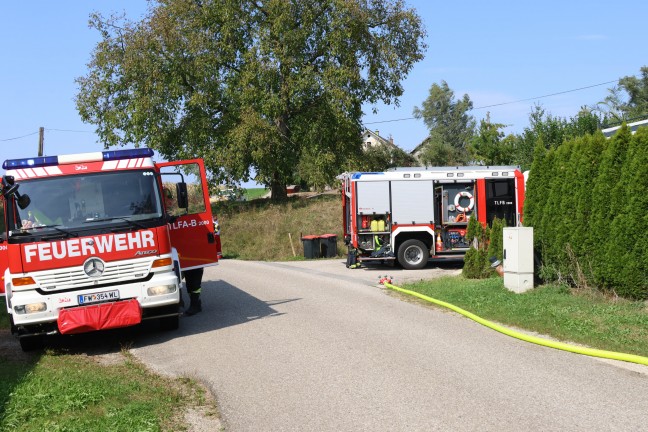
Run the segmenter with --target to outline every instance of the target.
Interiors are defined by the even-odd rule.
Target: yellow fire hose
[[[491,322],[449,303],[409,290],[392,285],[388,278],[384,278],[379,282],[386,287],[399,292],[407,294],[452,310],[485,326],[504,334],[521,340],[539,345],[589,356],[611,359],[640,364],[648,366],[648,357],[589,348],[575,346],[524,334],[504,327]]]

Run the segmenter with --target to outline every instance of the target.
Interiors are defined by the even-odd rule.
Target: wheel
[[[176,330],[179,328],[179,316],[177,315],[175,316],[160,318],[160,328],[165,331],[169,331]]]
[[[426,266],[429,256],[429,252],[425,244],[419,240],[414,239],[410,239],[401,244],[398,250],[398,261],[403,268],[408,269],[420,269]]]
[[[39,350],[43,349],[44,345],[44,340],[43,336],[24,336],[19,338],[20,346],[21,344],[21,349],[25,352]]]

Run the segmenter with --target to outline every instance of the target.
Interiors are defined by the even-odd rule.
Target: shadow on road
[[[262,301],[226,282],[218,280],[216,281],[204,281],[202,289],[202,312],[192,317],[180,317],[180,329],[172,331],[162,331],[157,320],[149,320],[132,327],[73,335],[59,335],[49,336],[45,342],[45,348],[54,354],[82,354],[93,356],[117,353],[133,346],[142,346],[161,343],[177,338],[221,329],[264,318],[282,316],[272,306],[299,300],[301,298],[279,299]],[[183,287],[183,296],[188,307],[187,295]]]

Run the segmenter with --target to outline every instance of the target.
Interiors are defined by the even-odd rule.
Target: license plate
[[[101,302],[113,300],[119,300],[119,293],[118,289],[113,291],[109,291],[89,294],[79,295],[78,298],[78,304],[81,305]]]

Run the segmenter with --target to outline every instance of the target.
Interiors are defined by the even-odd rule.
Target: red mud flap
[[[142,311],[139,302],[135,299],[128,300],[60,310],[58,320],[58,327],[61,334],[72,334],[123,327],[139,324],[142,318]]]

